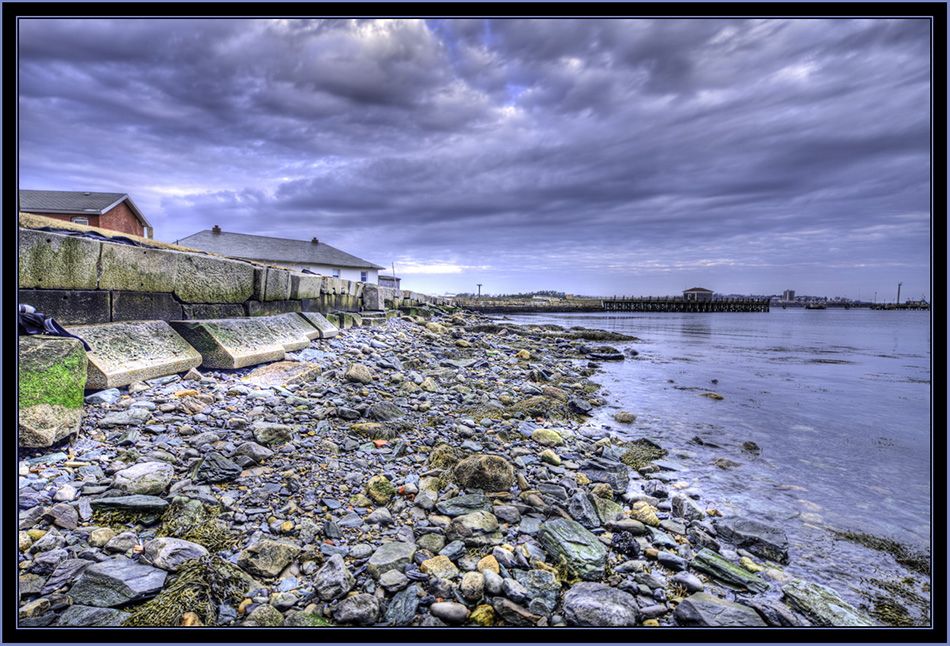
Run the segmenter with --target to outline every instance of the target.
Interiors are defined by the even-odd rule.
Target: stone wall
[[[19,302],[28,304],[66,326],[142,320],[191,320],[273,315],[290,312],[350,312],[418,307],[426,304],[450,305],[447,299],[324,276],[319,276],[180,248],[168,249],[170,245],[138,247],[20,227],[18,238]]]

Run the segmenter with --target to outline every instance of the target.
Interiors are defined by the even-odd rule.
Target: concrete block
[[[173,321],[169,324],[202,356],[201,366],[210,369],[233,369],[275,361],[282,361],[285,357],[285,348],[276,338],[273,332],[261,323],[261,318],[235,318],[199,321]]]
[[[330,277],[326,277],[323,285],[324,293],[336,295],[346,293],[345,283],[349,282],[338,278]]]
[[[124,386],[136,381],[141,381],[186,371],[201,364],[201,355],[193,348],[164,321],[137,321],[97,325],[71,326],[66,329],[87,342],[91,349],[87,354],[88,364],[86,389],[104,389]]]
[[[99,289],[144,292],[171,293],[175,290],[179,252],[109,243],[102,243],[101,270],[99,281]]]
[[[384,325],[388,319],[385,311],[380,310],[378,311],[364,311],[359,314],[362,326],[367,327],[374,327]]]
[[[285,351],[292,352],[309,347],[311,339],[318,338],[319,332],[315,327],[296,313],[291,313],[262,317],[256,319],[269,330],[277,341],[284,346]]]
[[[295,300],[310,299],[315,299],[320,297],[324,290],[325,282],[326,277],[296,272],[291,272],[291,289],[290,298]]]
[[[302,303],[299,301],[285,300],[287,301],[279,301],[263,302],[255,300],[250,300],[244,303],[245,315],[251,317],[268,316],[292,312],[298,312],[302,310]]]
[[[342,311],[335,311],[326,316],[327,320],[336,325],[339,329],[344,330],[360,326],[362,321],[358,314]]]
[[[252,297],[254,290],[254,266],[246,262],[194,253],[178,252],[178,265],[174,293],[179,300],[185,303],[242,303]]]
[[[114,322],[142,320],[181,320],[183,316],[182,305],[178,303],[170,293],[141,292],[131,291],[117,291],[111,292],[112,310],[111,320]]]
[[[111,293],[104,291],[76,290],[21,290],[17,291],[19,303],[31,305],[40,313],[53,318],[62,325],[74,325],[108,323],[111,319]]]
[[[83,397],[87,376],[87,357],[81,342],[71,338],[40,335],[18,336],[18,384],[19,400],[18,447],[47,447],[73,434],[78,433],[82,416]]]
[[[337,336],[340,331],[338,327],[331,323],[322,315],[316,312],[300,312],[297,314],[305,319],[318,330],[321,338],[329,338]]]
[[[182,304],[182,318],[185,320],[203,320],[225,318],[244,318],[247,314],[243,304],[208,304],[201,303],[197,304]]]
[[[35,288],[81,290],[96,290],[98,281],[98,264],[102,243],[94,240],[21,228],[18,233],[18,254],[19,288]]]
[[[291,298],[291,271],[267,267],[254,267],[255,285],[253,299],[261,301],[274,301],[287,300]]]

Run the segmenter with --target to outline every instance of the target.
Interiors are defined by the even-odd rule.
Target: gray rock
[[[396,594],[390,602],[385,614],[384,619],[387,625],[396,626],[408,626],[415,616],[418,608],[420,599],[423,592],[422,588],[417,585],[412,585],[404,590]]]
[[[103,428],[107,428],[119,426],[141,425],[148,421],[151,416],[151,412],[145,408],[137,407],[122,411],[116,412],[108,414],[99,421],[99,426]]]
[[[554,610],[557,604],[561,587],[554,574],[545,570],[515,570],[514,574],[519,583],[523,586],[527,593],[528,603],[528,609],[534,613],[549,616]]]
[[[596,580],[603,577],[607,560],[607,549],[597,538],[577,522],[560,518],[556,518],[542,524],[538,533],[538,539],[546,551],[556,558],[562,555],[569,566],[577,572],[579,577],[585,580]]]
[[[49,509],[44,516],[57,526],[67,530],[74,530],[78,525],[79,519],[77,510],[67,503],[58,503]]]
[[[92,393],[84,398],[84,402],[91,405],[104,404],[102,403],[111,405],[119,400],[121,396],[121,392],[116,388],[112,388]]]
[[[674,515],[687,521],[700,520],[705,517],[705,511],[698,503],[688,496],[681,493],[675,493],[672,497],[672,510]]]
[[[504,538],[499,529],[497,518],[491,513],[486,510],[455,517],[447,527],[445,533],[449,541],[462,540],[466,547],[486,547],[492,545],[499,545],[503,542]]]
[[[282,541],[264,540],[243,550],[238,557],[237,565],[253,575],[270,578],[275,577],[300,553],[301,548],[294,543]]]
[[[139,545],[139,540],[135,533],[130,531],[119,534],[108,540],[103,549],[108,553],[121,553],[130,550]]]
[[[157,496],[141,495],[135,495],[105,498],[101,498],[91,501],[91,507],[95,510],[118,510],[144,514],[151,513],[162,513],[169,503],[165,500]]]
[[[332,610],[334,620],[342,624],[370,625],[374,623],[379,613],[379,603],[375,596],[368,594],[359,594],[342,600],[335,605]]]
[[[71,558],[60,562],[56,567],[49,578],[37,592],[47,595],[54,592],[78,579],[85,569],[92,565],[92,561],[76,558]],[[21,592],[23,592],[23,587],[21,584]]]
[[[251,459],[255,463],[260,464],[274,455],[274,451],[255,442],[245,442],[237,447],[232,457],[240,456],[244,456]]]
[[[639,609],[633,596],[621,590],[594,582],[581,582],[576,584],[564,595],[563,606],[564,617],[568,625],[591,627],[617,627],[638,625]]]
[[[451,517],[455,517],[480,511],[488,511],[491,507],[491,503],[484,493],[473,493],[475,494],[462,495],[443,501],[436,503],[436,509],[442,514]]]
[[[471,614],[466,606],[460,603],[452,602],[435,602],[430,607],[430,611],[432,615],[450,625],[457,625],[465,622]]]
[[[154,495],[162,493],[174,477],[175,473],[174,467],[164,462],[142,462],[115,473],[114,478],[114,486],[118,489],[122,490],[129,494]]]
[[[688,592],[691,593],[700,592],[704,590],[704,583],[696,576],[687,572],[679,572],[672,577],[671,576],[671,581],[685,587]]]
[[[714,526],[720,538],[752,553],[761,557],[781,563],[788,563],[788,541],[786,535],[781,529],[747,518],[726,517],[716,519]]]
[[[498,596],[503,594],[504,587],[503,589],[505,579],[491,570],[486,568],[482,573],[484,580],[485,592],[490,596]]]
[[[117,609],[79,605],[70,605],[59,617],[53,626],[70,627],[97,626],[97,627],[116,626],[121,626],[122,622],[128,617],[129,613]]]
[[[240,476],[242,470],[240,466],[216,452],[210,452],[192,469],[192,480],[197,484],[205,484],[225,482],[233,480]]]
[[[572,517],[576,521],[586,528],[590,529],[600,527],[601,521],[597,511],[585,491],[578,491],[568,500],[568,512]]]
[[[286,425],[273,423],[262,421],[256,421],[251,424],[251,429],[257,442],[263,445],[278,445],[285,444],[291,440],[293,431],[292,427]]]
[[[354,586],[356,582],[354,577],[349,571],[340,555],[333,555],[326,562],[315,574],[313,580],[314,590],[322,601],[331,601],[345,596]]]
[[[367,567],[367,571],[373,578],[378,580],[381,575],[390,570],[404,571],[407,565],[412,562],[412,558],[415,554],[416,550],[415,546],[401,541],[391,541],[380,546],[370,558]]]
[[[182,539],[170,537],[159,537],[144,543],[144,555],[154,566],[169,571],[174,572],[178,570],[184,562],[195,558],[199,558],[208,554],[208,550],[200,544]]]
[[[532,613],[527,609],[511,600],[504,597],[496,597],[492,600],[491,604],[496,613],[508,624],[516,626],[536,626],[543,618],[542,616]]]
[[[594,456],[585,461],[581,466],[580,472],[586,476],[593,482],[605,482],[611,485],[615,491],[626,491],[629,478],[629,470],[626,464],[618,461],[611,460],[601,457]]]
[[[144,600],[158,593],[164,585],[167,575],[166,571],[120,557],[90,565],[69,592],[74,604],[101,607],[114,607]]]
[[[675,608],[674,616],[680,626],[730,627],[763,627],[767,626],[755,610],[746,606],[725,600],[704,592],[698,592],[688,597]]]

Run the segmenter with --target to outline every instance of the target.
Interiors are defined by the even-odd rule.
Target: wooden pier
[[[602,300],[603,311],[627,312],[770,312],[770,302],[769,298],[759,299],[729,299],[697,300],[681,298],[663,297],[651,297],[629,298],[623,297]]]

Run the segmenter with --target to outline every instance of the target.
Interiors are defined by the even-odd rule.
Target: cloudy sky
[[[672,294],[697,285],[723,293],[774,294],[790,289],[809,294],[893,301],[900,281],[903,297],[931,296],[931,23],[925,19],[715,19],[495,20],[21,19],[18,24],[19,184],[26,189],[128,192],[153,225],[156,238],[169,243],[218,224],[226,231],[320,241],[397,271],[405,288],[430,293],[459,292],[506,293],[550,289],[579,294]]]

